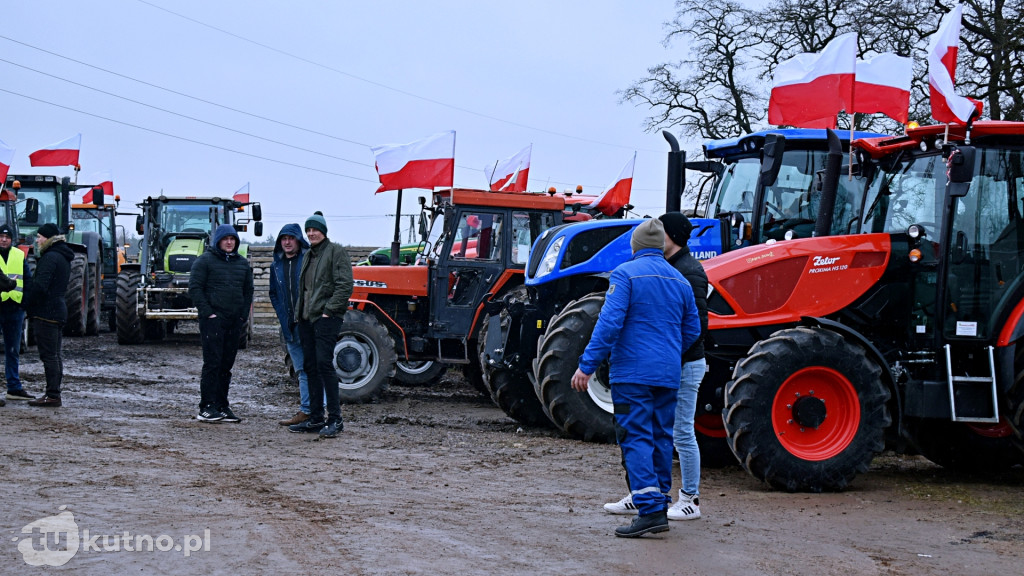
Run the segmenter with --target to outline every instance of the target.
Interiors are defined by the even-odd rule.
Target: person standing
[[[289,426],[291,432],[318,433],[321,438],[334,438],[343,430],[338,379],[333,366],[334,349],[353,290],[353,278],[351,260],[345,248],[327,238],[327,223],[321,212],[317,212],[305,221],[305,231],[311,247],[303,259],[300,275],[300,289],[296,310],[296,315],[303,352],[304,366],[308,379],[310,415],[307,421]],[[324,421],[325,395],[327,416]]]
[[[232,370],[241,338],[246,330],[254,292],[253,274],[248,260],[238,253],[240,239],[232,224],[222,224],[217,227],[208,248],[193,264],[190,272],[188,294],[197,308],[203,356],[198,420],[209,422],[241,422],[230,408],[228,397]]]
[[[60,407],[62,403],[61,395],[63,374],[62,351],[62,331],[68,315],[65,297],[70,277],[71,263],[75,255],[54,223],[45,223],[38,228],[36,240],[37,262],[35,272],[30,281],[26,282],[23,302],[27,315],[31,320],[40,359],[43,365],[46,383],[45,393],[35,399],[28,401],[28,405],[39,407]]]
[[[658,219],[647,219],[634,230],[631,237],[632,258],[616,267],[611,274],[605,300],[590,340],[581,356],[571,384],[576,392],[586,392],[591,376],[605,359],[610,359],[609,375],[617,435],[622,452],[630,494],[639,514],[630,525],[616,528],[615,536],[632,537],[669,530],[667,511],[672,481],[672,434],[677,395],[681,374],[681,362],[651,360],[678,358],[700,335],[700,323],[691,288],[685,279],[664,259],[664,227]]]
[[[0,226],[0,273],[9,279],[13,285],[7,284],[0,287],[5,289],[0,295],[0,330],[3,336],[5,356],[6,400],[30,400],[34,398],[23,389],[20,379],[20,351],[25,315],[22,304],[25,284],[30,281],[31,276],[26,265],[25,253],[17,248],[12,248],[13,240],[15,235],[10,225],[5,223]]]
[[[300,226],[296,223],[288,223],[281,229],[273,253],[273,259],[270,270],[269,295],[281,327],[281,335],[299,380],[300,408],[290,419],[279,421],[279,425],[286,426],[302,423],[308,419],[310,412],[308,378],[303,365],[304,360],[298,328],[298,324],[295,319],[295,305],[299,292],[299,278],[304,254],[309,248],[309,244],[304,240]]]

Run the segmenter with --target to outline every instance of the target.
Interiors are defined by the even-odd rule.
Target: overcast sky
[[[529,190],[582,186],[595,194],[614,182],[625,162],[637,151],[632,201],[642,213],[658,214],[663,210],[667,145],[660,134],[642,131],[647,110],[619,102],[618,92],[643,75],[649,66],[682,56],[683,45],[663,46],[664,23],[674,15],[674,0],[391,1],[115,0],[9,0],[3,3],[4,29],[0,34],[0,138],[16,150],[11,173],[74,175],[72,168],[29,168],[28,153],[81,132],[81,183],[100,170],[111,170],[124,212],[148,195],[230,195],[248,182],[253,200],[262,203],[266,231],[275,235],[285,222],[301,222],[316,209],[325,212],[332,240],[354,245],[387,245],[393,233],[394,192],[374,194],[377,183],[370,146],[413,141],[444,130],[457,131],[455,186],[485,188],[483,167],[533,144]],[[404,213],[416,210],[415,197],[424,191],[405,191]]]

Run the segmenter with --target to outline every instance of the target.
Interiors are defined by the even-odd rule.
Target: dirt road
[[[522,430],[452,373],[434,388],[395,388],[378,404],[344,407],[345,433],[332,441],[287,432],[276,423],[296,410],[298,393],[283,371],[276,330],[262,326],[249,349],[240,353],[231,398],[241,424],[205,424],[195,420],[201,362],[197,334],[176,334],[164,342],[121,348],[112,334],[65,340],[66,390],[62,409],[39,409],[15,401],[0,409],[0,477],[4,485],[3,516],[6,544],[0,545],[0,574],[254,573],[431,575],[436,574],[842,574],[846,575],[1019,574],[1024,561],[1024,470],[992,482],[952,475],[918,457],[884,456],[845,493],[809,495],[769,491],[738,468],[704,471],[701,520],[674,524],[665,536],[633,540],[615,539],[613,529],[629,519],[605,515],[600,504],[624,495],[617,447],[569,441],[548,431]],[[41,391],[42,369],[33,347],[23,360],[23,377],[32,393]],[[44,553],[42,540],[58,531],[32,522],[57,515],[66,533]],[[32,568],[29,559],[66,562],[58,567]],[[68,534],[78,533],[78,553],[71,555]]]

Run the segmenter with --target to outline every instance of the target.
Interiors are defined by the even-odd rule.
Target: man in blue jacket
[[[667,511],[672,482],[673,427],[681,370],[680,357],[700,334],[701,326],[691,287],[683,276],[664,259],[664,227],[658,219],[649,219],[635,229],[631,238],[633,257],[613,270],[602,309],[589,343],[580,358],[579,367],[571,380],[573,389],[581,393],[587,390],[590,377],[605,359],[611,360],[609,373],[618,440],[622,451],[632,501],[639,513],[630,525],[616,528],[615,536],[632,537],[669,530]]]
[[[304,358],[298,328],[294,312],[300,288],[299,280],[303,257],[310,247],[303,237],[301,227],[296,223],[288,223],[280,230],[273,253],[273,259],[270,270],[269,296],[278,318],[281,328],[281,335],[299,380],[300,402],[300,410],[289,419],[278,421],[281,426],[288,426],[304,422],[309,419],[310,410],[308,378],[303,366]]]

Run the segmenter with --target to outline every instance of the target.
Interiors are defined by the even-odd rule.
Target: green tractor
[[[249,222],[254,222],[255,235],[262,236],[261,209],[259,203],[241,202],[229,198],[167,197],[162,195],[156,198],[150,197],[138,205],[142,210],[136,221],[136,232],[141,236],[139,262],[122,265],[117,281],[116,314],[116,330],[119,344],[138,344],[148,340],[160,340],[175,330],[178,322],[198,319],[198,311],[188,295],[189,278],[192,265],[205,250],[214,231],[221,224],[231,224],[239,231],[247,231]],[[249,322],[239,346],[245,348],[252,333],[252,313],[251,309]],[[238,213],[250,205],[251,218],[239,218]],[[247,256],[248,244],[240,244],[238,253]]]

